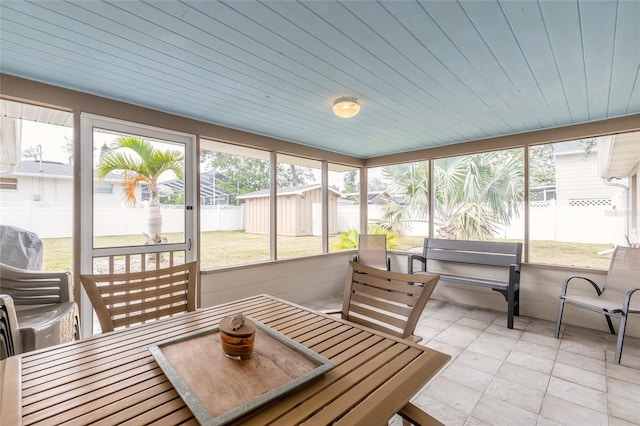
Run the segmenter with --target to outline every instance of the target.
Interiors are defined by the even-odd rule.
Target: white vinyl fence
[[[603,243],[621,243],[625,233],[625,210],[612,204],[607,198],[601,200],[532,202],[530,212],[530,239],[576,242]],[[72,235],[72,203],[25,202],[3,202],[0,208],[0,223],[15,226],[35,232],[42,238],[68,237]],[[98,206],[95,221],[98,225],[96,235],[131,235],[140,234],[147,231],[147,210],[143,207],[133,207],[123,204]],[[201,207],[200,215],[201,231],[224,231],[244,229],[244,206],[227,206],[215,205]],[[180,232],[184,227],[184,210],[181,206],[167,205],[162,207],[163,225],[163,233]],[[350,228],[359,226],[359,206],[340,205],[338,209],[338,232],[344,231]],[[511,239],[524,239],[524,217],[514,218],[509,227],[502,230],[496,237]],[[408,234],[420,236],[427,235],[428,224],[424,222],[415,222]],[[374,220],[381,215],[379,206],[369,206],[369,219]]]

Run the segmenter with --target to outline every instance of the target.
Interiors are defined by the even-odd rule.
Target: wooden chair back
[[[351,261],[349,265],[341,315],[343,319],[403,338],[417,341],[421,339],[412,335],[414,331],[420,316],[439,279],[439,275],[431,274],[410,274],[386,271],[359,263]]]
[[[196,261],[185,264],[159,269],[140,272],[108,274],[81,275],[80,279],[94,308],[103,332],[108,332],[121,327],[125,327],[163,318],[190,311],[196,311]]]
[[[380,269],[390,270],[390,267],[387,251],[386,234],[360,234],[359,236],[357,262]]]

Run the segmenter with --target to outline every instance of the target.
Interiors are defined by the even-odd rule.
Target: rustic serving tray
[[[256,333],[253,356],[247,360],[236,360],[226,357],[221,348],[218,326],[207,330],[190,334],[149,346],[150,351],[165,374],[199,422],[204,425],[222,425],[240,417],[275,399],[280,397],[331,369],[336,366],[331,361],[278,332],[253,319],[256,326]]]

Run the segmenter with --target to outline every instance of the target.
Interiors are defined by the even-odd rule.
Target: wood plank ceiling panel
[[[535,2],[524,3],[520,2],[503,2],[501,6],[517,41],[530,68],[539,90],[545,101],[545,107],[551,114],[550,120],[546,124],[558,125],[557,117],[569,117],[569,111],[568,106],[551,47],[547,35],[545,23],[543,19],[539,4]]]
[[[617,24],[615,31],[615,38],[614,53],[612,61],[612,69],[608,102],[608,116],[619,116],[630,113],[640,111],[640,19],[640,1],[625,1],[618,3]]]
[[[52,0],[0,2],[0,68],[2,72],[246,131],[364,158],[626,115],[640,112],[640,1],[634,1],[449,1],[403,2],[391,1],[342,2],[334,1],[279,2],[233,1],[93,2]],[[362,113],[350,120],[339,119],[330,112],[334,98],[347,95],[359,97]]]
[[[451,72],[441,65],[428,49],[428,44],[424,45],[413,36],[411,32],[386,9],[390,4],[382,4],[383,9],[379,10],[368,6],[367,2],[344,3],[356,19],[360,19],[368,28],[375,28],[377,38],[370,48],[371,53],[393,69],[401,78],[409,83],[405,90],[409,93],[416,92],[419,97],[424,97],[424,100],[460,130],[479,138],[488,135],[482,128],[488,124],[474,116],[473,112],[482,105],[469,91]],[[421,14],[424,18],[424,10],[416,3],[401,2],[410,15]]]
[[[571,2],[540,2],[540,4],[547,29],[557,68],[560,76],[570,112],[570,117],[560,117],[559,124],[565,124],[571,122],[583,122],[588,121],[589,117],[583,53],[583,43],[578,3]]]
[[[615,36],[615,26],[617,11],[616,4],[604,2],[586,2],[580,5],[581,28],[584,45],[583,53],[584,57],[587,92],[589,119],[607,114],[609,90],[611,79],[613,51]]]
[[[497,3],[488,4],[475,2],[465,2],[462,7],[478,32],[479,36],[486,45],[492,58],[494,58],[502,73],[497,75],[504,76],[504,80],[500,89],[510,105],[521,103],[520,114],[525,116],[524,122],[528,129],[539,128],[542,124],[552,120],[550,112],[535,80],[521,48],[513,32],[512,25],[506,18],[501,5]],[[528,93],[527,98],[521,98],[519,93]]]

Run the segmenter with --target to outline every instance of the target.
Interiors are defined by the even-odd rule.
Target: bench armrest
[[[426,259],[423,255],[417,255],[413,254],[415,255],[409,255],[408,260],[408,266],[407,270],[410,275],[414,272],[414,261],[418,261],[421,262],[421,267],[420,271],[426,271]]]

